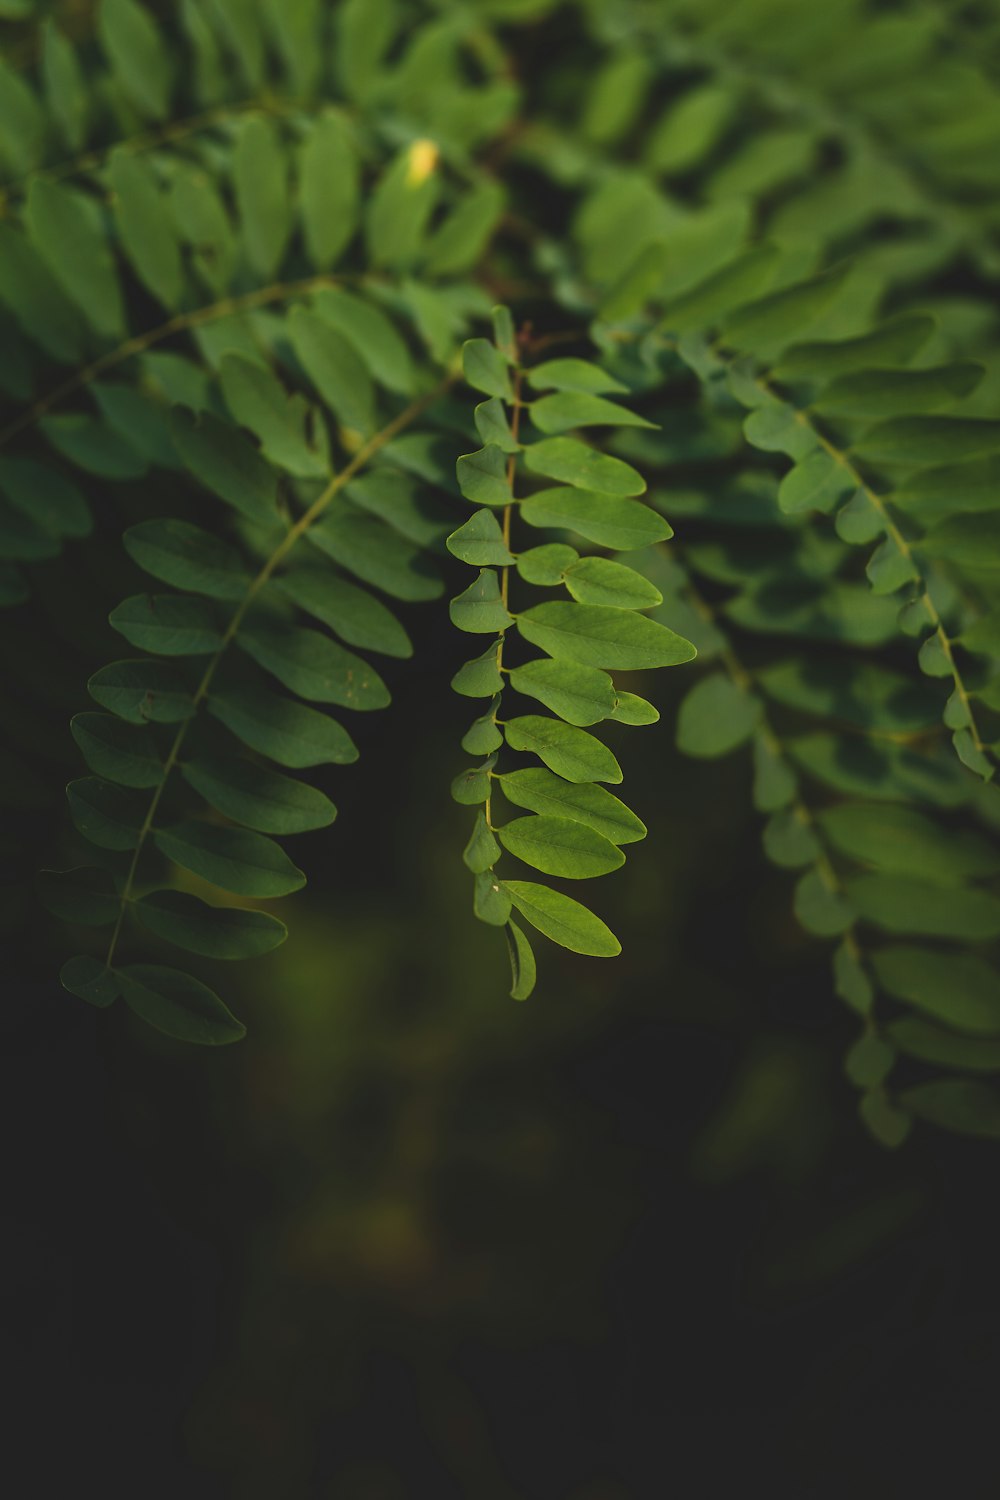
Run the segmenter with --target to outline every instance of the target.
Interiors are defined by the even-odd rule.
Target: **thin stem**
[[[193,310],[176,314],[164,323],[144,333],[131,337],[78,370],[68,379],[45,394],[0,431],[0,447],[31,425],[64,400],[86,386],[92,381],[132,357],[176,335],[231,315],[236,315],[273,302],[285,300],[325,287],[340,285],[344,278],[323,273],[294,282],[276,282],[239,296],[227,297]]]
[[[291,550],[322,514],[336,495],[375,454],[405,428],[454,381],[455,375],[449,375],[431,391],[417,398],[360,448],[343,470],[333,478],[315,501],[290,528],[251,582],[226,627],[220,645],[210,659],[192,698],[192,713],[178,728],[164,763],[162,776],[154,791],[141,826],[122,892],[118,915],[107,953],[106,966],[111,967],[123,924],[126,909],[131,899],[139,860],[171,772],[176,764],[197,708],[206,697],[217,669],[228,647],[236,636],[246,614],[256,597]]]

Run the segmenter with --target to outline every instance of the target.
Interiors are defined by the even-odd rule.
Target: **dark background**
[[[652,832],[595,899],[626,947],[609,965],[544,946],[537,994],[523,1006],[509,1000],[501,936],[473,921],[460,853],[469,812],[448,802],[446,784],[468,706],[446,690],[456,643],[446,627],[428,625],[410,665],[394,675],[395,706],[361,725],[361,762],[336,772],[337,829],[292,846],[311,883],[288,907],[293,942],[244,970],[217,965],[219,988],[250,1029],[246,1042],[215,1053],[180,1047],[115,1010],[94,1013],[45,977],[52,953],[35,953],[7,990],[2,1088],[8,1168],[2,1213],[10,1462],[19,1494],[56,1494],[68,1483],[114,1495],[388,1500],[419,1495],[497,1500],[638,1500],[670,1493],[713,1496],[759,1485],[780,1496],[995,1494],[995,1465],[988,1455],[998,1390],[994,1147],[919,1128],[900,1152],[886,1153],[864,1135],[841,1063],[854,1023],[830,992],[825,945],[808,942],[790,916],[790,879],[762,866],[741,756],[716,764],[675,763],[668,727],[633,732],[627,748],[630,797]]]

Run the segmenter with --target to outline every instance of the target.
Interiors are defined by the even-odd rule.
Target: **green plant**
[[[209,985],[170,962],[171,945],[207,959],[253,957],[284,939],[284,924],[253,903],[298,889],[305,877],[274,838],[329,826],[336,807],[299,772],[356,758],[346,713],[386,707],[390,694],[368,656],[404,661],[413,648],[400,612],[440,598],[458,560],[482,571],[451,602],[452,623],[491,642],[454,680],[457,692],[486,702],[461,744],[483,763],[457,776],[454,797],[477,810],[467,851],[477,917],[507,930],[517,998],[531,991],[535,959],[511,912],[576,952],[612,955],[619,945],[602,920],[563,891],[494,872],[501,850],[557,880],[613,871],[645,826],[611,793],[620,765],[591,727],[655,723],[636,673],[697,658],[676,716],[679,748],[705,760],[749,749],[767,860],[797,873],[791,903],[804,930],[833,943],[834,984],[861,1028],[845,1062],[868,1127],[887,1145],[902,1141],[916,1115],[971,1134],[1000,1135],[1000,1102],[981,1077],[1000,1068],[1000,979],[989,955],[1000,934],[998,611],[997,137],[1000,102],[987,65],[997,17],[845,2],[816,12],[787,1],[578,5],[568,13],[545,0],[397,6],[384,0],[190,0],[175,9],[107,0],[81,8],[8,4],[11,61],[0,68],[0,154],[8,169],[0,247],[4,414],[0,427],[0,579],[12,656],[12,864],[36,844],[62,754],[38,744],[39,683],[100,648],[111,575],[129,592],[109,620],[134,654],[97,669],[71,730],[90,772],[68,788],[75,829],[102,852],[84,864],[52,822],[44,837],[67,868],[42,875],[43,900],[81,935],[63,983],[100,1006],[117,999],[174,1037],[225,1043],[244,1030]],[[71,626],[50,601],[68,578],[76,596]],[[521,606],[528,587],[569,593]],[[535,755],[543,766],[511,768],[509,753]],[[517,815],[496,820],[496,785]]]

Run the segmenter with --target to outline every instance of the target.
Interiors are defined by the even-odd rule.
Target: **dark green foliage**
[[[646,827],[616,796],[629,728],[658,722],[654,668],[687,664],[670,730],[683,753],[708,761],[742,753],[768,861],[788,873],[788,911],[832,952],[834,988],[861,1024],[844,1066],[870,1131],[895,1146],[917,1118],[972,1135],[997,1135],[997,1098],[980,1078],[996,1066],[1000,713],[1000,377],[994,321],[999,98],[961,27],[908,5],[811,8],[786,0],[578,4],[572,67],[582,86],[520,89],[517,61],[552,0],[475,7],[233,4],[99,0],[90,30],[12,11],[23,66],[0,67],[0,162],[7,180],[0,231],[0,597],[14,646],[45,627],[41,605],[57,568],[80,578],[80,612],[118,632],[121,657],[93,673],[70,726],[86,769],[67,789],[72,825],[88,844],[40,879],[45,906],[81,931],[63,983],[93,1005],[124,1004],[168,1035],[218,1045],[243,1030],[203,981],[169,965],[174,948],[207,960],[255,957],[284,940],[284,925],[252,903],[293,893],[306,877],[276,839],[331,827],[356,756],[350,717],[383,708],[413,647],[400,607],[438,608],[454,559],[474,570],[450,599],[452,625],[480,641],[452,680],[471,717],[452,794],[473,818],[466,852],[476,917],[505,929],[515,999],[531,994],[536,966],[522,923],[577,953],[611,957],[619,942],[573,894],[496,870],[501,859],[571,882],[617,870]],[[107,547],[119,537],[132,566],[122,597],[107,597]],[[38,768],[19,736],[14,771],[27,787]]]

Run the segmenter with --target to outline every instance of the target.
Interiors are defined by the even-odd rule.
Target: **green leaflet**
[[[580,559],[577,550],[565,544],[550,543],[529,549],[518,556],[516,563],[518,573],[526,582],[542,586],[557,586],[563,582],[566,570]]]
[[[556,816],[535,814],[515,819],[496,830],[501,843],[512,854],[543,873],[574,879],[588,878],[608,873],[620,867],[625,861],[620,849],[597,831],[578,821]]]
[[[506,200],[506,190],[500,182],[487,180],[464,192],[455,207],[432,234],[427,242],[423,267],[424,275],[446,276],[472,268],[484,252],[501,218]]]
[[[868,462],[909,465],[957,463],[1000,452],[1000,422],[976,418],[927,416],[893,418],[870,427],[853,446],[852,452]]]
[[[508,801],[539,813],[574,819],[586,824],[616,844],[635,842],[646,837],[647,828],[619,799],[602,787],[590,784],[572,784],[547,770],[532,768],[507,773],[497,778]]]
[[[510,401],[513,394],[507,362],[489,340],[479,338],[466,341],[462,349],[463,373],[468,384],[491,397],[497,397]]]
[[[365,217],[365,234],[370,257],[373,265],[395,268],[409,267],[416,259],[424,245],[428,223],[438,197],[440,181],[436,168],[437,150],[428,140],[417,140],[399,154],[382,174],[369,196]]]
[[[367,364],[372,375],[378,383],[395,392],[407,395],[413,391],[415,376],[412,358],[404,341],[384,312],[359,296],[340,287],[323,289],[314,296],[313,305],[319,316],[350,341]]]
[[[329,567],[318,567],[304,564],[295,567],[276,581],[280,591],[301,608],[326,625],[350,645],[398,658],[410,657],[414,649],[405,630],[386,606],[365,590],[336,575]]]
[[[557,437],[544,439],[525,448],[524,457],[527,467],[533,472],[582,489],[620,496],[633,496],[644,493],[647,483],[634,468],[620,460],[604,454],[574,438]]]
[[[90,696],[103,707],[130,723],[141,724],[149,722],[178,723],[190,717],[194,711],[190,688],[177,670],[168,663],[152,659],[118,661],[102,668],[90,678],[87,686]]]
[[[629,410],[598,395],[584,392],[564,391],[542,397],[534,401],[529,408],[532,423],[541,433],[554,434],[589,425],[655,428],[657,424],[650,422]]]
[[[226,353],[220,363],[220,381],[227,406],[237,421],[259,438],[264,454],[270,461],[299,478],[322,478],[328,475],[328,442],[321,418],[299,393],[289,395],[269,368],[239,353]]]
[[[619,722],[635,726],[647,726],[658,722],[661,714],[652,704],[638,695],[619,690],[616,694],[615,707],[610,717]]]
[[[677,745],[685,753],[697,757],[712,758],[728,754],[751,738],[761,717],[761,703],[753,694],[738,687],[724,674],[716,672],[702,679],[687,694],[680,705],[677,727]]]
[[[225,205],[212,180],[205,173],[178,165],[170,189],[170,206],[180,237],[190,248],[193,268],[205,284],[218,295],[230,286],[236,265],[238,251],[236,234]]]
[[[263,116],[255,115],[243,121],[238,131],[233,161],[234,188],[248,257],[253,270],[265,281],[271,280],[282,260],[293,224],[288,182],[288,165],[275,125]]]
[[[484,445],[494,444],[507,454],[520,452],[522,445],[514,439],[512,430],[501,401],[494,396],[490,399],[477,405],[474,411],[474,419],[477,431]]]
[[[313,265],[322,270],[332,266],[348,245],[358,226],[360,214],[360,164],[351,128],[343,115],[332,109],[319,115],[307,137],[301,152],[299,183],[300,205],[307,249]]]
[[[748,301],[768,284],[780,255],[775,247],[764,244],[742,253],[689,290],[667,302],[661,325],[670,332],[681,333],[713,326],[732,309]]]
[[[473,504],[491,506],[505,506],[512,502],[512,493],[508,473],[508,459],[502,449],[493,443],[481,449],[459,457],[456,464],[456,473],[461,494]]]
[[[532,751],[557,774],[572,782],[604,781],[615,783],[622,781],[621,769],[611,751],[592,735],[582,729],[558,720],[536,715],[527,715],[508,721],[505,730],[506,741],[513,750]]]
[[[476,917],[488,925],[495,926],[504,926],[508,921],[511,910],[511,900],[504,886],[491,870],[475,874],[473,888],[473,910]]]
[[[514,557],[505,543],[500,525],[493,513],[487,509],[480,509],[446,539],[448,550],[462,561],[474,566],[485,567],[505,566],[514,563]]]
[[[449,611],[452,622],[458,629],[473,633],[497,633],[513,623],[513,619],[502,599],[498,577],[495,571],[485,568],[480,571],[477,580],[450,602]]]
[[[587,726],[614,715],[616,698],[613,681],[604,671],[567,662],[541,658],[512,669],[509,675],[510,684],[518,692],[537,699],[553,712],[572,725]]]
[[[102,0],[98,9],[98,30],[102,46],[109,59],[115,79],[133,106],[144,117],[162,121],[169,112],[172,77],[169,50],[147,10],[135,0]]]
[[[447,536],[454,522],[454,510],[428,491],[426,484],[416,477],[398,470],[384,467],[362,474],[347,485],[344,492],[350,504],[379,517],[402,536],[420,548],[438,549],[438,544]]]
[[[536,967],[533,952],[525,935],[513,921],[507,921],[505,928],[512,975],[511,999],[522,1000],[529,998],[534,988],[536,980]]]
[[[110,613],[109,622],[128,642],[141,650],[169,656],[208,655],[222,648],[223,638],[217,623],[215,612],[206,600],[172,594],[149,595],[143,594],[128,598]]]
[[[239,554],[205,530],[180,520],[162,519],[143,522],[126,530],[123,541],[126,550],[136,563],[152,576],[177,588],[186,589],[223,601],[238,601],[244,597],[250,584],[250,577]]]
[[[554,942],[575,952],[600,957],[612,957],[621,952],[621,945],[603,921],[578,902],[550,888],[532,882],[504,881],[503,887],[516,910],[533,926]]]
[[[568,592],[580,603],[619,607],[635,610],[647,609],[662,603],[662,596],[658,589],[639,573],[624,565],[605,558],[587,557],[574,562],[565,569],[564,578]]]
[[[839,376],[827,385],[813,404],[816,411],[865,419],[909,415],[921,412],[934,412],[970,394],[982,380],[985,370],[981,365],[968,362],[955,362],[948,365],[909,371],[886,369],[865,369]]]
[[[273,840],[260,834],[195,820],[187,820],[173,826],[156,830],[154,836],[156,846],[168,859],[219,888],[242,896],[262,898],[287,895],[305,885],[305,877]]]
[[[793,657],[762,669],[755,678],[769,698],[799,710],[883,732],[914,731],[934,727],[941,715],[941,694],[930,686],[861,658],[840,657],[822,661]]]
[[[595,394],[616,393],[628,393],[628,387],[600,366],[578,358],[558,358],[545,361],[529,369],[526,373],[527,380],[533,388],[541,390],[554,389],[560,391],[579,392]]]
[[[880,983],[889,994],[913,1005],[919,1010],[963,1032],[976,1036],[1000,1036],[1000,976],[982,959],[971,954],[945,953],[914,946],[887,947],[874,955],[873,964]]]
[[[120,149],[111,154],[109,173],[124,246],[140,280],[165,308],[174,312],[180,304],[184,289],[184,279],[179,241],[167,200],[154,174],[146,162],[132,152]]]
[[[985,892],[944,886],[905,874],[882,874],[870,873],[855,877],[846,883],[849,899],[861,918],[889,933],[941,937],[975,942],[990,940],[1000,936],[1000,901]]]
[[[98,776],[128,787],[145,789],[157,786],[162,778],[163,766],[150,730],[143,728],[135,728],[110,714],[84,712],[74,716],[70,725],[74,740],[80,749],[89,769]]]
[[[646,144],[646,161],[651,171],[670,175],[683,172],[698,164],[711,150],[729,122],[736,104],[733,91],[727,87],[708,84],[689,89],[677,103],[672,102],[653,128]]]
[[[942,558],[950,562],[976,569],[1000,569],[1000,512],[989,512],[984,514],[953,516],[940,523],[920,544],[921,550],[932,557]]]
[[[336,807],[322,792],[306,784],[231,756],[200,756],[193,760],[181,762],[180,770],[185,780],[214,808],[232,820],[260,832],[276,834],[293,834],[328,826],[336,818]]]
[[[350,341],[317,314],[298,306],[293,310],[288,320],[293,348],[323,400],[342,424],[367,436],[375,427],[375,391],[367,366]]]
[[[148,807],[148,800],[135,791],[125,789],[94,775],[71,782],[66,789],[72,819],[79,832],[98,847],[113,850],[130,850],[134,848]]]
[[[821,937],[831,937],[846,931],[855,919],[853,909],[839,890],[832,887],[818,870],[814,869],[802,876],[796,886],[794,896],[794,909],[796,918],[806,931]]]
[[[492,867],[500,856],[501,850],[486,822],[485,814],[481,811],[477,813],[472,833],[463,853],[463,861],[474,874],[480,874]]]
[[[672,529],[665,519],[645,504],[579,488],[568,487],[541,490],[520,503],[520,516],[530,525],[541,528],[566,528],[599,545],[625,551],[649,546],[673,536]]]
[[[847,274],[847,267],[840,267],[792,286],[787,287],[739,308],[724,319],[723,330],[727,341],[738,347],[760,355],[765,355],[781,350],[793,336],[815,322],[842,290]]]
[[[175,890],[160,890],[148,893],[136,902],[136,913],[145,928],[182,948],[209,958],[232,960],[255,957],[273,950],[287,938],[287,930],[282,922],[265,912],[237,907],[214,906],[189,893]]]
[[[76,485],[55,470],[29,460],[2,458],[0,462],[0,489],[13,507],[34,523],[52,535],[76,539],[88,536],[92,528],[92,520],[86,500]]]
[[[808,422],[789,403],[778,401],[764,403],[748,415],[743,424],[744,436],[752,446],[768,451],[781,451],[797,462],[809,456],[819,445],[818,436]]]
[[[991,1139],[1000,1139],[1000,1095],[978,1081],[958,1078],[941,1078],[904,1090],[900,1096],[900,1104],[913,1114],[931,1123],[960,1134]]]
[[[265,527],[277,523],[277,476],[252,445],[236,428],[205,411],[196,417],[191,412],[175,408],[170,415],[172,438],[183,463],[204,486],[232,506],[249,521]]]
[[[42,870],[39,874],[37,882],[41,898],[47,909],[67,922],[90,926],[109,926],[117,920],[121,900],[109,871],[93,867],[78,867],[67,871]]]
[[[908,364],[934,332],[934,320],[926,314],[902,316],[891,320],[872,332],[851,339],[794,344],[783,352],[775,372],[779,379],[794,379],[804,376],[832,379],[877,366],[885,368]]]
[[[1000,1040],[989,1040],[981,1037],[971,1038],[954,1034],[917,1016],[905,1016],[888,1024],[885,1028],[886,1037],[898,1050],[921,1061],[977,1072],[1000,1072]]]
[[[363,582],[371,584],[391,597],[412,602],[437,598],[443,592],[443,585],[433,564],[421,550],[390,530],[376,517],[359,513],[345,503],[342,509],[332,505],[307,533],[309,542]]]
[[[641,615],[615,608],[571,603],[553,602],[540,604],[518,615],[518,630],[525,638],[555,657],[595,667],[629,670],[675,665],[693,659],[695,648],[666,627]]]
[[[885,803],[847,802],[821,811],[818,816],[826,835],[839,851],[857,860],[894,874],[909,875],[918,870],[924,879],[931,879],[946,886],[970,879],[991,876],[1000,871],[1000,856],[983,836],[971,831],[946,827],[915,808]]]
[[[358,759],[358,751],[347,731],[326,714],[257,686],[251,689],[213,686],[207,701],[208,712],[227,727],[242,743],[284,766],[297,769],[323,764],[348,764]]]
[[[175,1039],[202,1045],[225,1045],[240,1040],[245,1034],[245,1027],[236,1019],[213,991],[193,977],[175,969],[157,965],[131,964],[116,970],[122,997],[131,1010],[149,1024]]]
[[[319,632],[311,629],[250,620],[245,623],[236,638],[237,644],[260,665],[275,676],[282,685],[310,701],[328,703],[363,711],[375,710],[389,705],[389,693],[383,681],[368,663]]]
[[[463,772],[452,781],[451,794],[454,800],[460,804],[474,806],[489,800],[491,789],[491,773],[497,757],[493,754],[488,760],[478,767],[471,768]]]
[[[118,974],[107,969],[103,963],[88,955],[82,955],[66,960],[60,971],[60,981],[67,990],[94,1005],[102,1008],[109,1006],[120,996],[120,980]]]
[[[47,265],[65,293],[98,332],[113,340],[120,340],[124,331],[124,315],[118,279],[111,253],[90,203],[74,190],[41,178],[34,178],[28,196],[27,219],[31,235]]]
[[[823,449],[810,453],[793,467],[783,478],[778,489],[778,504],[785,514],[796,514],[811,510],[829,513],[855,485],[854,477],[833,456]]]
[[[452,679],[451,685],[454,691],[464,696],[477,697],[492,697],[503,689],[503,680],[497,666],[497,657],[499,641],[492,643],[482,655],[463,665]]]

